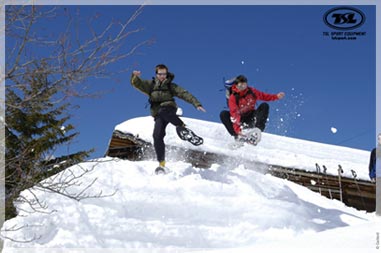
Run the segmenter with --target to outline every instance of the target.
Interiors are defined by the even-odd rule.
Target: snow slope
[[[154,175],[153,171],[158,163],[154,161],[143,161],[135,162],[106,157],[76,165],[45,181],[53,183],[79,175],[78,184],[72,185],[66,190],[73,194],[83,194],[89,196],[97,196],[100,192],[103,197],[88,198],[78,201],[56,193],[34,189],[22,192],[23,198],[32,199],[34,194],[47,207],[36,212],[27,203],[18,203],[19,216],[4,223],[1,235],[5,237],[4,252],[86,252],[121,252],[281,252],[291,249],[295,252],[320,252],[324,250],[346,250],[346,252],[378,252],[381,218],[372,213],[368,213],[351,208],[336,200],[330,200],[292,182],[248,169],[241,165],[232,168],[224,164],[214,164],[211,168],[206,170],[195,168],[189,164],[181,161],[169,161],[168,166],[174,171],[166,175]],[[297,145],[302,145],[304,141],[274,136],[267,134],[263,140],[261,152],[272,151],[271,147],[277,147],[270,140],[283,140],[291,150],[300,150],[298,156],[303,158],[300,166],[304,168],[308,159],[313,160],[320,156],[324,158],[323,151],[317,152],[319,144],[311,142],[313,148],[298,149]],[[213,144],[213,138],[224,136],[223,130],[214,123],[186,119],[187,124],[205,136],[204,149],[229,153],[222,148],[224,143],[220,138]],[[151,134],[148,118],[139,118],[122,124],[116,127],[138,132],[141,138],[149,139]],[[188,145],[177,140],[169,127],[166,142],[178,145]],[[251,146],[233,152],[242,155],[255,151]],[[338,153],[343,148],[321,145],[324,149],[331,148],[331,154],[335,149]],[[349,150],[353,155],[364,156],[363,151]],[[354,166],[357,159],[352,157],[346,164]],[[217,126],[214,132],[210,131],[211,126]],[[286,148],[279,151],[286,153]]]

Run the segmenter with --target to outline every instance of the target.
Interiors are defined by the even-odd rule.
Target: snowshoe
[[[258,128],[253,128],[249,129],[243,130],[244,136],[245,136],[241,141],[248,143],[255,146],[259,143],[261,139],[261,135],[262,131]]]
[[[155,170],[155,174],[157,175],[166,174],[167,172],[165,169],[165,168],[159,166],[159,168],[158,166]]]
[[[196,146],[203,144],[203,138],[198,136],[191,130],[185,127],[181,127],[176,127],[176,131],[180,139],[187,141]]]
[[[234,143],[228,146],[232,149],[237,149],[243,146],[244,146],[245,143],[256,146],[260,141],[261,139],[261,130],[258,128],[250,128],[252,129],[247,129],[243,130],[243,135],[241,136],[237,136],[235,139]]]

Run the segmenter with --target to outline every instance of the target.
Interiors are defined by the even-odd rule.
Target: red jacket
[[[255,89],[256,88],[248,87],[242,91],[238,90],[235,84],[232,87],[232,94],[230,95],[228,105],[229,103],[230,114],[233,125],[234,130],[238,135],[241,131],[240,127],[241,123],[241,115],[245,114],[250,111],[255,110],[255,105],[257,100],[267,101],[271,101],[278,100],[277,94],[268,94]],[[237,107],[236,97],[234,93],[239,93],[239,101]],[[251,89],[255,96],[247,90]]]

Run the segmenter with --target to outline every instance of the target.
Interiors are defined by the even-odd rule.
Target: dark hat
[[[247,83],[248,80],[247,79],[244,75],[240,75],[236,77],[235,82],[235,83],[239,83],[242,82]]]

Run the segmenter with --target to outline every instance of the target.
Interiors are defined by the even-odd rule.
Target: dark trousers
[[[252,128],[256,127],[260,129],[262,131],[264,131],[269,113],[269,106],[267,103],[263,103],[259,105],[259,107],[255,110],[253,110],[243,115],[241,115],[241,122],[240,122],[244,129],[245,128]],[[223,111],[220,113],[220,117],[221,121],[228,131],[230,135],[234,136],[238,136],[237,135],[234,130],[232,121],[231,120],[229,111]]]
[[[176,114],[177,109],[171,106],[167,106],[165,107],[161,107],[158,112],[154,119],[155,119],[155,123],[154,127],[153,136],[154,146],[158,162],[166,160],[165,159],[165,147],[164,138],[166,134],[166,128],[169,123],[170,123],[176,126],[176,127],[185,125],[184,124],[183,122]]]

